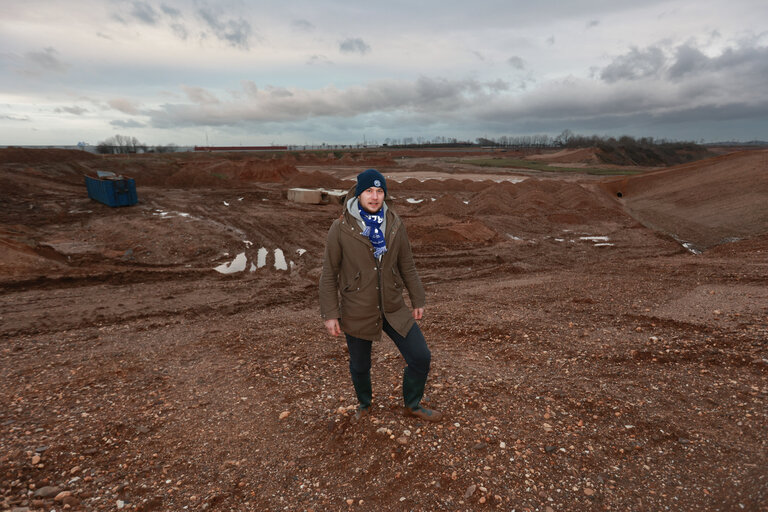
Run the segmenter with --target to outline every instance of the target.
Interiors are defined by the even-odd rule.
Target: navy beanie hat
[[[384,177],[380,172],[375,169],[368,169],[357,175],[357,185],[355,191],[355,196],[359,196],[364,191],[372,187],[379,187],[383,189],[386,197],[387,191],[386,182]]]

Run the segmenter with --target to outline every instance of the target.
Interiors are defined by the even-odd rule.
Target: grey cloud
[[[142,128],[146,126],[145,124],[132,120],[114,120],[109,123],[113,126],[120,128]]]
[[[22,117],[10,115],[0,115],[0,119],[11,121],[25,122],[29,122],[31,118],[24,116],[26,117]]]
[[[21,66],[18,70],[21,74],[33,77],[38,77],[52,72],[57,73],[65,73],[69,66],[61,61],[57,56],[58,52],[54,48],[48,47],[42,51],[36,52],[28,52],[24,54],[23,58],[13,55],[8,55],[9,60],[17,62]]]
[[[734,120],[765,126],[768,118],[768,98],[763,84],[768,83],[768,47],[749,47],[731,48],[714,57],[708,57],[694,48],[684,45],[667,54],[659,48],[632,51],[612,63],[601,75],[602,81],[573,79],[543,85],[518,97],[500,96],[489,106],[474,104],[469,118],[481,119],[501,126],[511,121],[533,131],[566,127],[584,129],[619,129],[623,127],[635,127],[640,133],[651,134],[675,133],[673,126],[685,125],[690,133],[704,132],[703,125],[712,126]]]
[[[188,37],[188,32],[186,26],[180,23],[174,23],[169,26],[176,36],[185,41]]]
[[[701,51],[688,45],[683,45],[678,48],[675,57],[674,62],[669,69],[668,76],[673,79],[678,79],[686,75],[697,72],[709,67],[710,59],[704,55]]]
[[[363,55],[367,53],[371,50],[370,46],[361,38],[348,38],[340,43],[339,50],[343,53],[359,53]]]
[[[307,61],[308,66],[309,65],[318,64],[332,64],[332,63],[326,56],[322,55],[311,55]]]
[[[200,87],[194,87],[187,86],[183,87],[184,91],[189,99],[193,102],[197,104],[215,104],[220,103],[220,100],[216,98],[213,94]]]
[[[709,75],[708,81],[716,78],[743,81],[745,77],[756,76],[763,80],[768,80],[768,47],[746,46],[725,49],[719,56],[710,57],[689,43],[666,51],[657,45],[642,49],[632,48],[627,54],[617,57],[607,66],[600,71],[599,77],[608,84],[624,80],[637,80],[656,79],[682,83]]]
[[[58,52],[54,49],[49,47],[40,52],[30,52],[25,55],[29,61],[47,70],[63,72],[68,67],[60,61],[56,56]]]
[[[206,8],[198,9],[198,14],[202,20],[206,23],[216,37],[234,47],[238,47],[245,50],[249,50],[250,44],[249,39],[252,33],[251,25],[245,20],[241,18],[237,19],[221,20],[219,16]]]
[[[596,20],[590,20],[587,24],[587,28],[592,28],[598,26],[600,23],[600,21],[595,19]]]
[[[68,113],[79,116],[83,114],[88,112],[88,110],[84,108],[77,106],[72,107],[66,107],[56,108],[54,112],[61,113]]]
[[[111,108],[130,115],[135,115],[140,113],[139,107],[133,101],[123,98],[116,98],[108,101],[107,104]]]
[[[308,21],[304,19],[297,19],[292,22],[293,28],[300,31],[309,32],[315,30],[315,25]]]
[[[178,18],[182,16],[181,12],[177,9],[170,6],[164,5],[166,4],[161,4],[161,10],[167,15],[174,19]]]
[[[507,59],[507,63],[512,67],[519,70],[523,70],[525,66],[524,67],[524,62],[522,58],[518,56],[513,56]]]
[[[151,126],[166,128],[189,126],[218,126],[228,129],[269,125],[278,131],[291,126],[319,124],[360,125],[390,130],[405,119],[417,130],[424,127],[451,126],[499,133],[526,132],[558,133],[567,128],[579,131],[621,130],[629,134],[664,136],[674,132],[675,123],[685,124],[693,134],[703,124],[725,126],[728,120],[744,120],[738,125],[764,126],[768,117],[768,97],[764,85],[768,80],[768,47],[734,47],[716,56],[698,55],[688,49],[653,46],[645,49],[632,49],[595,74],[593,79],[569,77],[557,81],[537,82],[535,88],[501,81],[460,80],[423,76],[414,80],[381,80],[342,89],[331,86],[314,90],[257,85],[250,81],[242,82],[241,93],[228,97],[219,97],[202,88],[185,87],[188,100],[165,105],[148,112]]]
[[[644,50],[640,50],[636,48],[632,48],[628,54],[617,57],[614,61],[603,69],[600,74],[601,79],[609,83],[611,83],[621,80],[634,80],[658,75],[666,64],[666,59],[662,50],[657,47],[650,47]]]
[[[130,14],[136,19],[144,23],[151,25],[155,25],[158,21],[159,15],[154,8],[145,2],[135,1],[132,4],[132,8]]]
[[[253,81],[249,80],[242,80],[242,86],[243,90],[247,96],[254,97],[258,95],[259,91],[258,87]]]
[[[703,73],[732,73],[731,80],[742,80],[745,74],[758,74],[768,81],[768,46],[762,47],[750,47],[744,46],[736,48],[727,48],[720,56],[708,57],[699,50],[688,45],[682,45],[676,49],[674,60],[669,69],[669,78],[678,79],[699,75]]]
[[[167,127],[193,125],[208,125],[233,126],[246,122],[289,122],[310,120],[320,118],[346,118],[400,112],[427,116],[449,116],[475,102],[482,103],[510,87],[507,83],[500,80],[489,82],[422,77],[412,82],[384,80],[342,90],[331,87],[312,91],[270,86],[259,88],[252,81],[244,81],[242,85],[244,94],[235,95],[235,101],[221,101],[204,89],[186,86],[185,90],[191,102],[187,104],[166,104],[150,113],[152,126]]]

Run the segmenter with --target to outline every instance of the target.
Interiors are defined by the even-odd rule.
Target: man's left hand
[[[424,310],[424,308],[414,308],[412,314],[414,319],[417,320],[421,320],[423,316]]]

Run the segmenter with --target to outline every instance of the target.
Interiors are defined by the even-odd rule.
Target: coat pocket
[[[342,286],[342,293],[346,293],[359,291],[360,287],[360,272],[358,272]]]
[[[396,268],[392,267],[392,276],[384,281],[384,292],[383,296],[384,304],[384,312],[391,313],[397,311],[405,307],[405,303],[403,297],[403,282]]]

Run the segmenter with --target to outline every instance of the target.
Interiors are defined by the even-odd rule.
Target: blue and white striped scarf
[[[383,216],[383,208],[378,211],[377,213],[371,214],[365,211],[358,203],[358,207],[361,218],[365,224],[365,228],[361,234],[368,237],[374,249],[374,257],[378,259],[382,255],[387,251],[387,249],[384,234],[381,229],[381,225],[384,219]]]

